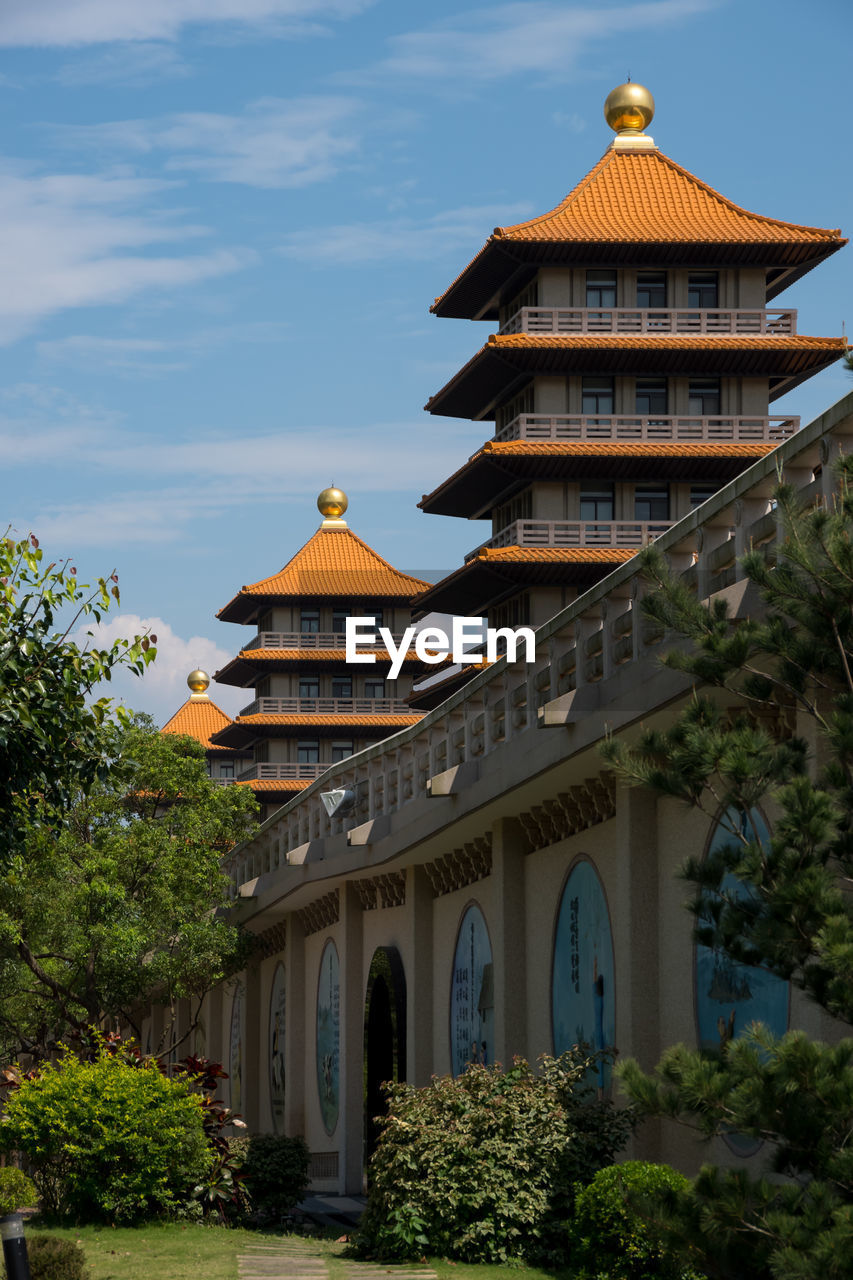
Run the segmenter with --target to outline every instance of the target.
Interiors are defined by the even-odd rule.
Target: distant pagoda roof
[[[161,729],[162,733],[190,736],[200,742],[207,751],[229,751],[227,747],[211,741],[212,736],[232,724],[231,718],[224,712],[205,694],[193,693],[190,697],[166,723]]]
[[[415,712],[411,714],[372,714],[366,713],[308,714],[257,714],[237,717],[219,732],[220,744],[237,749],[244,748],[259,739],[275,737],[291,737],[304,730],[312,730],[312,736],[329,736],[346,730],[360,738],[389,736],[389,732],[406,728],[418,722],[423,717]]]
[[[431,611],[474,614],[525,587],[533,585],[563,585],[586,589],[637,553],[636,549],[604,547],[550,548],[509,546],[501,548],[484,548],[473,555],[459,568],[434,585],[417,603],[417,613],[421,616]]]
[[[514,491],[537,479],[591,480],[605,475],[612,480],[628,478],[639,483],[655,481],[685,481],[723,483],[778,446],[776,441],[647,442],[637,441],[488,441],[464,465],[417,504],[425,511],[434,514],[479,518],[500,502],[507,500]]]
[[[355,534],[341,521],[334,527],[326,527],[332,522],[326,522],[278,573],[253,584],[243,586],[237,595],[216,614],[222,620],[242,623],[250,621],[272,603],[293,600],[364,597],[379,600],[408,600],[424,591],[430,584],[396,569]]]
[[[556,374],[670,376],[756,376],[769,378],[771,401],[844,356],[848,348],[845,338],[798,335],[703,335],[699,334],[563,335],[491,334],[486,344],[425,405],[427,411],[434,414],[483,420],[494,417],[496,405],[507,400],[535,374]]]
[[[612,147],[556,208],[534,219],[495,229],[482,249],[430,309],[438,315],[474,319],[495,319],[501,300],[517,293],[541,265],[610,264],[629,263],[641,266],[685,262],[694,267],[755,264],[767,270],[768,300],[846,243],[839,230],[799,225],[753,213],[738,206],[657,149],[623,150]]]

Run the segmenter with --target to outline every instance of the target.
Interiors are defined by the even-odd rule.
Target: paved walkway
[[[268,1240],[247,1246],[246,1252],[238,1257],[238,1280],[329,1280],[328,1246],[299,1236],[272,1241]],[[356,1261],[341,1258],[347,1280],[437,1280],[436,1273],[429,1267],[420,1265],[382,1264]]]

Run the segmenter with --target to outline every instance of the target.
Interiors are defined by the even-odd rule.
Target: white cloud
[[[329,265],[353,265],[397,259],[434,261],[463,250],[473,253],[483,242],[484,230],[501,223],[509,223],[530,215],[530,206],[525,204],[499,206],[463,207],[419,219],[403,217],[377,221],[325,226],[289,233],[278,248],[282,254],[302,260]]]
[[[116,640],[146,633],[156,635],[157,658],[141,678],[121,670],[97,689],[98,694],[112,697],[134,710],[146,711],[162,726],[190,696],[185,680],[190,672],[199,666],[211,675],[229,661],[233,654],[207,637],[196,635],[183,639],[163,618],[121,613],[100,623],[86,623],[77,630],[73,637],[77,644],[107,647]],[[251,691],[212,684],[208,693],[226,714],[233,715],[251,699]]]
[[[163,339],[132,337],[108,337],[101,335],[73,334],[63,338],[37,342],[36,347],[38,357],[53,364],[70,366],[77,371],[86,370],[138,375],[153,375],[188,369],[195,357],[226,346],[231,347],[239,343],[257,344],[282,342],[290,326],[285,322],[259,321],[215,326]]]
[[[164,168],[167,173],[193,173],[208,181],[236,183],[265,188],[299,188],[331,177],[343,161],[358,150],[359,138],[345,126],[359,105],[349,97],[316,95],[294,99],[264,98],[250,104],[238,115],[196,111],[155,118],[141,118],[80,127],[58,126],[53,132],[58,141],[67,145],[93,147],[102,152],[143,155],[165,153]]]
[[[181,78],[190,74],[190,68],[173,45],[163,42],[153,41],[113,45],[104,50],[70,59],[59,67],[55,77],[56,81],[65,87],[116,86],[123,88],[141,88],[159,80]]]
[[[128,40],[175,39],[187,25],[233,24],[238,27],[259,27],[276,34],[276,23],[296,20],[351,16],[365,8],[372,0],[4,0],[0,12],[0,46],[78,46]]]
[[[121,302],[142,291],[189,285],[242,268],[255,258],[248,251],[224,249],[186,256],[164,256],[150,252],[155,245],[204,235],[204,228],[177,222],[151,206],[152,198],[164,190],[164,183],[119,175],[89,175],[63,174],[38,177],[7,167],[0,179],[0,343],[7,343],[32,330],[42,318],[68,308]]]
[[[426,28],[391,37],[387,42],[389,53],[369,74],[370,79],[390,75],[414,79],[426,78],[453,81],[461,88],[472,81],[485,82],[521,73],[565,77],[592,42],[613,37],[614,32],[624,33],[674,24],[718,6],[722,0],[651,0],[647,3],[572,7],[543,0],[519,0],[515,2],[470,10]]]

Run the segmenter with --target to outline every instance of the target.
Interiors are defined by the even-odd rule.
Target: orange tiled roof
[[[466,567],[476,562],[489,563],[575,563],[579,564],[598,563],[622,563],[636,554],[639,548],[598,548],[594,547],[566,548],[533,548],[514,546],[499,548],[486,548],[480,551],[466,563]]]
[[[349,597],[353,596],[408,599],[426,589],[429,584],[397,570],[348,528],[325,528],[321,527],[278,573],[253,584],[243,586],[238,594],[217,614],[221,619],[241,621],[246,610],[239,607],[238,602],[251,603],[244,598],[294,598]]]
[[[712,246],[737,247],[758,265],[788,265],[790,282],[820,258],[847,243],[839,231],[790,223],[744,210],[655,148],[648,151],[618,151],[611,149],[553,210],[521,223],[496,228],[483,247],[432,306],[442,314],[475,316],[492,295],[537,248],[599,245],[637,253],[653,245],[659,258],[663,246],[671,258],[675,246],[703,246],[706,256]],[[710,254],[714,262],[722,262],[719,255]]]
[[[305,727],[392,727],[403,728],[420,720],[422,716],[402,714],[295,714],[290,715],[286,714],[258,714],[238,717],[233,721],[234,725],[243,727],[264,726],[281,726],[292,725],[300,728]]]
[[[470,462],[486,454],[499,458],[509,456],[563,456],[652,457],[760,457],[777,447],[780,441],[663,441],[655,442],[597,441],[489,441],[471,457]]]
[[[562,349],[585,350],[654,350],[659,349],[691,351],[696,350],[724,351],[728,350],[791,351],[818,349],[838,350],[839,357],[844,354],[847,344],[845,338],[804,335],[737,335],[699,334],[623,335],[601,334],[592,335],[538,334],[490,334],[487,341],[488,346],[504,350],[557,350]]]
[[[819,243],[839,240],[840,230],[799,225],[749,212],[712,188],[660,151],[608,151],[556,208],[536,218],[494,230],[495,239],[552,241],[565,239],[590,241],[716,243],[802,241]]]
[[[262,780],[252,779],[237,782],[235,785],[247,787],[256,792],[297,792],[305,789],[310,785],[311,779]]]
[[[210,740],[211,736],[230,725],[233,721],[208,697],[191,696],[179,710],[164,725],[161,732],[191,736],[203,744],[206,750],[226,751],[230,748],[214,745]]]
[[[274,661],[300,661],[323,660],[346,662],[346,653],[345,649],[264,649],[253,648],[240,651],[237,657],[244,660],[265,662]],[[392,661],[387,650],[370,648],[370,653],[375,655],[377,662]],[[407,652],[405,661],[419,660],[413,648]]]

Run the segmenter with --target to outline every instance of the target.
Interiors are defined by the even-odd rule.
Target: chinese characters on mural
[[[493,1058],[494,993],[492,952],[485,920],[479,908],[473,905],[465,911],[459,931],[452,974],[450,1027],[451,1043],[451,1060],[453,1075],[459,1075],[469,1063],[491,1064]]]
[[[230,1031],[229,1065],[230,1085],[230,1108],[239,1114],[242,1107],[242,1082],[245,1028],[245,994],[242,984],[238,984],[233,998]]]
[[[272,985],[270,1003],[269,1045],[270,1101],[273,1125],[276,1133],[284,1134],[285,1113],[285,969],[280,963],[276,968]]]
[[[591,863],[582,859],[572,869],[562,895],[555,936],[552,987],[552,1024],[555,1055],[559,1055],[580,1042],[599,1050],[613,1046],[615,1039],[615,995],[612,935],[606,901],[600,881]],[[596,1069],[599,1092],[603,1094],[609,1083],[609,1066],[603,1063]]]
[[[321,960],[318,991],[316,1032],[317,1040],[317,1078],[320,1107],[324,1126],[328,1134],[333,1134],[337,1124],[339,1109],[340,990],[338,952],[332,940],[326,943]]]

